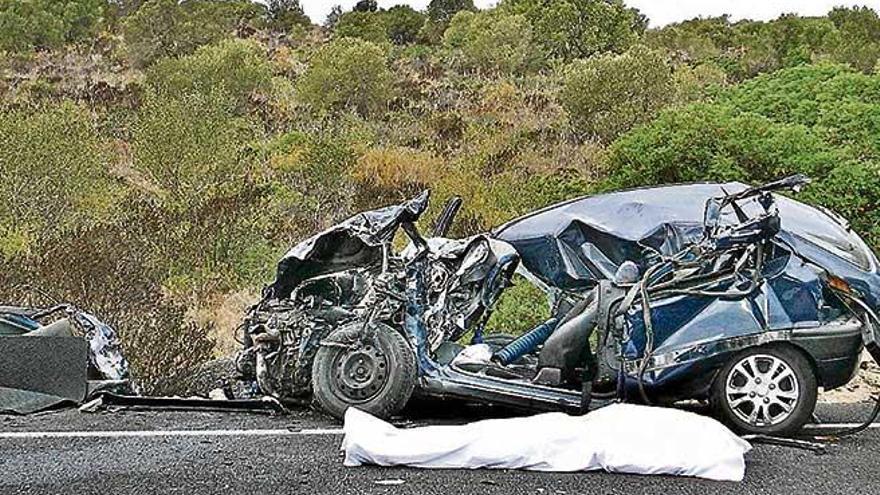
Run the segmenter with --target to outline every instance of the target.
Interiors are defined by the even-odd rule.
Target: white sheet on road
[[[346,467],[370,464],[385,466],[408,466],[424,468],[507,469],[571,472],[603,469],[610,472],[693,476],[715,480],[742,481],[745,468],[744,455],[752,447],[714,419],[681,410],[625,404],[614,404],[581,416],[571,416],[561,413],[551,413],[519,418],[485,420],[464,425],[443,425],[401,429],[354,408],[349,408],[345,415],[343,447]]]

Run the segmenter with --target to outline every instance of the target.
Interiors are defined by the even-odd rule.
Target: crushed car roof
[[[721,184],[709,183],[677,185],[636,189],[579,198],[543,209],[507,223],[493,231],[493,236],[513,245],[522,257],[522,263],[528,270],[548,285],[565,289],[591,287],[597,280],[610,278],[621,263],[627,260],[641,262],[646,252],[653,251],[663,255],[673,254],[686,245],[698,241],[704,233],[704,206],[707,200],[747,189],[747,185],[735,182]],[[875,272],[877,263],[875,257],[844,221],[818,209],[783,196],[775,195],[781,221],[780,240],[799,248],[809,242],[808,249],[798,251],[809,256],[817,245],[822,251],[812,260],[821,266],[836,265],[842,260],[863,271]],[[726,211],[722,216],[721,223],[736,222],[734,211]]]

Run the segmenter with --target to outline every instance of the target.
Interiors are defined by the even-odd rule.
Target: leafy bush
[[[149,94],[132,131],[131,150],[134,168],[151,183],[150,192],[166,209],[179,211],[203,205],[246,184],[250,171],[248,163],[243,157],[244,146],[255,136],[255,127],[245,118],[237,117],[229,107],[224,93],[186,93],[172,99],[160,94]]]
[[[760,182],[799,172],[814,176],[823,176],[829,165],[840,160],[840,156],[829,149],[824,142],[806,127],[800,125],[776,123],[762,116],[752,113],[740,113],[721,105],[697,104],[678,109],[665,111],[653,122],[622,137],[612,145],[609,163],[609,186],[616,188],[653,184],[704,181],[709,180],[743,180]]]
[[[383,13],[388,38],[395,44],[402,45],[413,43],[417,40],[419,33],[426,21],[426,16],[407,5],[395,5]]]
[[[121,195],[121,190],[109,173],[109,150],[97,134],[95,126],[88,111],[82,107],[65,101],[59,105],[30,110],[4,110],[0,112],[0,190],[0,259],[41,254],[45,246],[73,231],[102,223],[111,219]]]
[[[609,167],[610,174],[606,187],[615,188],[681,182],[738,180],[750,182],[763,182],[795,173],[805,173],[815,181],[800,198],[809,202],[829,207],[850,220],[854,228],[876,247],[880,245],[880,169],[876,162],[852,159],[846,148],[834,148],[805,126],[796,124],[777,123],[757,114],[737,111],[729,107],[701,104],[664,112],[655,122],[631,132],[612,145]]]
[[[39,48],[59,48],[62,44],[79,42],[95,34],[106,13],[107,3],[101,0],[0,0],[0,50],[23,51]]]
[[[428,17],[431,21],[443,24],[448,23],[459,11],[476,11],[473,0],[431,0],[428,5],[426,11]]]
[[[636,9],[627,8],[621,0],[560,0],[549,2],[542,0],[507,0],[500,7],[515,13],[524,14],[531,24],[537,42],[542,44],[550,55],[569,60],[588,57],[601,52],[622,52],[635,43],[647,25],[647,21]]]
[[[542,62],[540,52],[532,42],[531,28],[523,15],[509,15],[496,11],[475,13],[468,11],[461,11],[453,17],[444,35],[444,44],[452,53],[452,60],[466,69],[492,73],[521,73],[538,66]]]
[[[742,21],[732,24],[727,16],[686,21],[648,32],[644,41],[653,47],[666,49],[675,60],[691,64],[711,62],[723,68],[732,80],[739,81],[779,69],[828,60],[846,63],[868,74],[876,64],[880,53],[880,19],[873,10],[865,8],[835,8],[825,17],[810,18],[787,14],[769,22]]]
[[[743,110],[755,112],[777,121],[803,124],[809,126],[815,125],[819,117],[820,96],[824,84],[849,71],[846,67],[835,65],[814,65],[797,67],[759,76],[732,89],[720,98]]]
[[[521,276],[515,274],[514,285],[504,291],[487,325],[487,331],[494,333],[506,333],[514,335],[519,335],[528,331],[549,318],[551,312],[546,294]]]
[[[850,156],[861,159],[880,157],[880,143],[877,139],[880,111],[880,76],[858,73],[846,66],[836,65],[815,65],[792,68],[761,76],[731,89],[719,98],[734,105],[739,110],[756,112],[776,121],[807,125],[831,144],[850,151]]]
[[[216,42],[224,38],[232,36],[241,25],[257,21],[264,12],[264,7],[246,0],[228,0],[224,1],[196,0],[181,2],[174,0],[147,0],[135,13],[124,20],[122,29],[127,45],[130,58],[136,65],[145,66],[162,57],[185,55],[193,52],[200,46]]]
[[[727,85],[727,77],[723,70],[711,63],[701,63],[695,67],[687,65],[680,65],[674,68],[673,77],[673,84],[675,91],[675,103],[687,103],[700,101],[714,94]]]
[[[163,292],[185,302],[221,290],[232,290],[264,280],[280,250],[274,242],[291,197],[283,186],[267,180],[263,164],[248,146],[259,132],[252,120],[239,116],[229,107],[227,95],[191,93],[172,98],[150,92],[132,130],[131,145],[131,174],[140,178],[137,189],[139,199],[151,205],[153,232],[162,232],[156,239],[145,239],[152,265],[156,267]]]
[[[833,49],[834,60],[847,63],[861,72],[869,73],[873,71],[880,57],[880,17],[873,9],[866,7],[856,7],[852,8],[836,7],[828,14],[828,18],[836,27],[841,32]]]
[[[382,48],[371,42],[350,38],[343,38],[332,42],[320,48],[312,60],[310,66],[298,82],[298,90],[301,100],[315,110],[322,113],[347,109],[353,109],[363,116],[377,113],[386,107],[392,88],[392,75],[386,64],[386,53]]]
[[[649,121],[665,106],[671,102],[674,95],[672,71],[660,53],[641,46],[637,46],[621,55],[605,55],[573,62],[566,70],[560,100],[568,112],[573,126],[579,134],[607,142],[636,125]]]
[[[357,38],[375,43],[381,43],[387,41],[387,37],[385,19],[381,13],[369,11],[351,11],[341,15],[335,25],[334,32],[338,37],[346,37]]]
[[[149,86],[161,96],[171,98],[192,93],[205,94],[226,94],[235,108],[243,109],[256,92],[265,92],[269,90],[272,73],[272,69],[261,46],[255,42],[239,40],[225,40],[215,45],[201,47],[191,55],[175,58],[166,58],[159,61],[148,69],[146,80]]]
[[[406,45],[416,41],[426,19],[424,15],[405,5],[398,5],[386,10],[353,10],[340,15],[333,24],[334,32],[337,36],[358,38],[376,43],[391,42],[398,45]]]
[[[299,0],[268,0],[266,4],[271,27],[277,30],[288,31],[299,26],[307,26],[311,24],[311,20],[305,14]]]

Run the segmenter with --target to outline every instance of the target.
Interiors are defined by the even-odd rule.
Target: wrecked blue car
[[[412,396],[449,397],[532,410],[586,411],[612,400],[665,405],[684,400],[708,401],[718,416],[740,432],[783,435],[799,430],[812,415],[819,387],[831,389],[845,385],[856,374],[863,347],[880,361],[877,311],[880,303],[880,276],[876,257],[842,218],[779,194],[796,192],[809,181],[800,175],[756,187],[739,183],[678,185],[631,190],[575,199],[524,216],[484,234],[457,240],[445,237],[462,201],[454,198],[447,206],[426,238],[415,225],[429,204],[427,191],[403,204],[361,213],[293,247],[279,262],[275,281],[265,289],[263,299],[249,311],[241,327],[242,350],[237,359],[238,369],[265,393],[282,399],[312,395],[321,408],[340,418],[350,405],[387,418],[401,410]],[[533,328],[522,328],[517,336],[495,334],[486,322],[513,282],[533,284],[546,293],[551,316]],[[396,253],[391,244],[399,229],[408,237],[409,246]]]

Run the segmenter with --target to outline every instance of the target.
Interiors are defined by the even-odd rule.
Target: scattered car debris
[[[513,469],[566,472],[601,470],[624,473],[690,476],[723,481],[741,481],[745,473],[744,455],[752,446],[714,419],[681,410],[615,403],[583,416],[570,416],[563,413],[548,413],[527,417],[486,420],[464,425],[431,426],[411,429],[400,429],[354,407],[346,411],[342,446],[345,466],[375,465],[459,469]]]
[[[9,306],[0,306],[0,353],[4,357],[0,362],[0,412],[23,414],[33,413],[64,403],[78,404],[106,390],[125,392],[130,388],[128,365],[115,330],[92,315],[68,304],[59,304],[48,308],[33,308]]]
[[[285,406],[275,398],[266,396],[254,399],[230,399],[226,398],[216,399],[197,397],[160,397],[121,395],[109,393],[102,393],[100,405],[144,408],[153,409],[178,410],[260,411],[266,411],[281,414],[288,412]]]
[[[236,363],[238,370],[264,393],[283,399],[313,395],[322,408],[340,418],[351,405],[383,418],[399,412],[413,393],[509,405],[525,409],[585,411],[612,401],[667,405],[680,400],[709,400],[718,416],[739,432],[767,435],[794,433],[811,417],[819,385],[828,390],[845,385],[855,374],[863,346],[880,361],[880,277],[877,258],[841,217],[781,195],[799,191],[809,180],[798,175],[753,188],[740,183],[678,185],[631,190],[575,199],[529,214],[484,234],[461,240],[444,238],[462,201],[450,201],[427,240],[414,225],[428,206],[428,191],[399,205],[361,213],[294,246],[279,262],[275,279],[245,318],[239,332],[243,346]],[[518,337],[494,336],[486,323],[516,272],[546,293],[552,317]],[[397,254],[391,244],[398,229],[409,237],[409,246]]]

